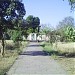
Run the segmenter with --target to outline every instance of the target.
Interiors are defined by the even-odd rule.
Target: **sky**
[[[24,18],[25,18],[30,15],[32,15],[36,17],[39,17],[40,19],[40,24],[49,24],[54,27],[56,27],[58,25],[59,21],[61,21],[66,17],[70,16],[74,17],[74,12],[72,12],[70,8],[71,8],[69,4],[68,0],[62,1],[64,0],[23,0],[24,6],[25,6],[26,14]]]

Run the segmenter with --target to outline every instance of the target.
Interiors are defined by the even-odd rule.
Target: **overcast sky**
[[[56,25],[60,22],[58,21],[62,21],[65,17],[70,16],[74,17],[74,13],[72,11],[71,13],[69,2],[68,4],[68,0],[62,1],[64,0],[23,0],[23,1],[25,8],[26,12],[25,19],[28,15],[32,15],[36,17],[39,17],[40,19],[41,24],[50,24],[55,27],[56,27]]]

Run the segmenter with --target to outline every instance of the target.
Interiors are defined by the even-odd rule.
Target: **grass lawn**
[[[4,75],[9,69],[12,65],[17,57],[18,56],[15,56],[11,57],[8,58],[6,57],[4,58],[0,58],[0,75]]]
[[[9,69],[13,64],[15,61],[17,59],[18,55],[23,49],[27,45],[27,42],[23,42],[21,43],[21,47],[20,48],[15,48],[13,50],[8,50],[7,49],[5,50],[5,57],[2,58],[0,55],[0,75],[4,75]],[[9,47],[9,45],[12,45],[12,44],[10,44],[11,41],[7,41],[7,47]],[[12,47],[12,46],[10,48]],[[14,45],[13,45],[14,46]]]
[[[74,47],[75,43],[71,42],[73,43],[58,43],[57,49],[56,50],[55,45],[54,43],[52,47],[50,44],[46,43],[42,43],[44,51],[47,52],[51,57],[52,55],[52,58],[56,60],[68,73],[68,75],[74,75],[75,73],[75,45]]]
[[[68,75],[74,75],[75,73],[75,67],[74,69],[75,63],[75,58],[70,57],[72,58],[63,57],[55,56],[51,56],[60,64],[61,64],[62,67],[67,71]]]

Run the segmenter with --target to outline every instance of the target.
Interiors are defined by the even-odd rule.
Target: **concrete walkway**
[[[24,53],[21,53],[21,54],[13,65],[8,72],[7,75],[67,75],[63,68],[60,66],[62,65],[60,65],[54,60],[49,56],[46,55],[42,50],[42,49],[38,43],[32,42],[31,42],[27,48],[22,52]]]

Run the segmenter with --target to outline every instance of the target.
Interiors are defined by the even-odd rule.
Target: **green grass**
[[[43,51],[49,54],[50,55],[54,55],[58,54],[58,50],[57,52],[53,47],[54,46],[49,43],[44,42],[40,44],[45,46],[41,46],[43,47]]]
[[[20,52],[22,52],[23,48],[27,45],[27,42],[22,41],[24,42],[22,42],[20,47],[19,48],[15,48],[14,46],[15,46],[13,42],[9,41],[7,41],[7,48],[6,46],[7,49],[5,51],[5,55],[2,59],[2,57],[0,57],[0,75],[4,75],[9,69],[13,64],[17,58]],[[11,49],[11,45],[13,47],[12,51]],[[10,43],[10,44],[9,45],[9,43]],[[13,46],[12,45],[13,44]]]

